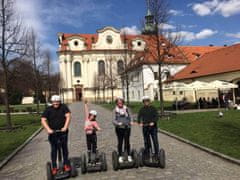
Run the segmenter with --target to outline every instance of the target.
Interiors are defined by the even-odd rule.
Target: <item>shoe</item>
[[[119,160],[119,163],[123,163],[123,161],[124,161],[122,156],[120,156],[118,160]]]
[[[71,167],[68,165],[64,165],[64,171],[68,172],[71,171]]]
[[[134,161],[133,160],[131,156],[128,156],[128,161],[130,162]]]
[[[52,174],[54,177],[57,173],[58,169],[56,168],[52,168]]]

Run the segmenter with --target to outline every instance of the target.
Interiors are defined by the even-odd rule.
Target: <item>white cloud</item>
[[[163,23],[159,25],[159,28],[165,30],[171,30],[176,29],[176,27],[170,24]]]
[[[179,10],[177,10],[172,9],[168,12],[172,15],[175,16],[179,16],[183,15],[183,12]]]
[[[214,35],[218,32],[210,29],[204,29],[200,31],[201,32],[196,33],[188,31],[181,31],[172,33],[172,36],[180,36],[180,38],[186,41],[191,41],[196,40],[205,39]]]
[[[212,15],[217,13],[225,17],[234,16],[232,15],[240,14],[240,1],[238,0],[210,0],[200,3],[196,3],[191,5],[194,12],[199,15],[201,16]]]
[[[123,33],[131,35],[136,35],[141,33],[141,31],[136,27],[138,26],[132,26],[130,27],[125,27],[121,29],[121,33]]]
[[[236,33],[227,33],[226,36],[240,39],[240,32]]]
[[[196,37],[196,39],[204,39],[209,37],[212,36],[218,32],[210,29],[204,29],[195,35]]]

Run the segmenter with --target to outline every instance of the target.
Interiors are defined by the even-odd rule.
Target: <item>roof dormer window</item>
[[[108,44],[112,44],[113,40],[112,36],[110,35],[109,34],[106,38],[106,40]]]
[[[74,42],[74,46],[78,46],[79,44],[77,40],[75,41]]]

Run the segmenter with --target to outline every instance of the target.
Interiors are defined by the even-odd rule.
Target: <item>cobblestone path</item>
[[[91,110],[93,108],[98,111],[98,121],[103,130],[104,131],[98,133],[98,149],[107,153],[108,167],[108,172],[94,173],[83,175],[81,175],[79,171],[79,175],[76,179],[122,179],[168,179],[185,180],[189,179],[194,180],[212,180],[229,180],[240,179],[240,166],[233,164],[183,143],[162,134],[159,134],[160,144],[165,149],[167,157],[167,166],[165,169],[142,167],[144,168],[123,170],[114,172],[112,169],[111,157],[111,153],[116,147],[116,138],[111,120],[113,113],[97,105],[90,105]],[[47,137],[45,131],[43,131],[37,136],[20,152],[0,171],[0,179],[4,180],[8,179],[13,180],[45,180],[46,178],[45,164],[49,159],[49,145],[47,141]],[[86,145],[85,136],[83,130],[84,119],[83,118],[83,104],[79,103],[71,104],[70,106],[72,113],[72,120],[69,137],[69,146],[70,156],[80,156],[82,152],[86,152]],[[132,147],[138,149],[143,145],[141,129],[134,126],[132,129],[131,141]]]

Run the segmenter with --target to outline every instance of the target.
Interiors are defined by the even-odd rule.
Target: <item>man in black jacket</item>
[[[47,108],[42,115],[41,120],[41,122],[44,128],[47,132],[48,133],[48,137],[51,147],[52,172],[53,175],[57,174],[57,166],[56,162],[57,158],[57,148],[58,144],[57,144],[59,140],[61,141],[62,145],[63,158],[64,168],[65,171],[70,171],[71,169],[70,164],[68,158],[68,130],[70,122],[71,117],[71,113],[67,106],[66,105],[61,103],[60,96],[56,95],[51,96],[52,105]],[[62,131],[59,133],[53,133],[56,131]]]
[[[150,104],[150,99],[147,95],[142,98],[144,106],[141,108],[138,114],[138,122],[143,128],[143,135],[144,139],[145,153],[149,155],[150,150],[151,146],[151,138],[153,143],[155,155],[157,155],[159,152],[158,132],[157,124],[158,118],[158,113],[156,108]]]

